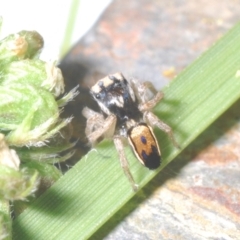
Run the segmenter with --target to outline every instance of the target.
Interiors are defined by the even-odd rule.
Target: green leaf
[[[124,205],[135,194],[132,189],[120,166],[117,155],[112,142],[103,141],[96,149],[91,151],[38,199],[14,221],[14,239],[87,239]],[[164,133],[155,130],[161,148],[163,160],[162,168],[166,165],[184,148],[202,132],[240,97],[240,78],[237,77],[236,73],[240,67],[240,23],[223,38],[195,62],[178,76],[169,86],[164,89],[165,97],[160,104],[156,107],[155,112],[163,120],[172,127],[177,140],[181,146],[181,150],[175,149]],[[130,168],[137,183],[142,187],[153,178],[161,169],[157,171],[149,171],[140,164],[128,148],[126,148],[126,154],[130,164]]]

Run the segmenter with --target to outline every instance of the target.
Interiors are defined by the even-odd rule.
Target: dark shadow
[[[66,222],[71,218],[73,213],[69,211],[68,210],[65,203],[67,202],[71,205],[75,203],[78,207],[76,208],[81,208],[81,201],[77,202],[75,201],[76,197],[74,197],[74,193],[69,192],[69,188],[65,188],[59,195],[59,192],[54,191],[52,187],[51,191],[48,191],[43,195],[33,201],[31,205],[27,207],[29,211],[30,210],[34,209],[35,212],[41,212],[42,217],[46,217],[50,216],[57,219],[61,218],[65,219]],[[20,223],[22,222],[17,219],[13,221],[13,239],[19,240],[20,239],[36,239],[35,236],[31,236],[29,235],[31,231],[28,230],[30,229],[25,229],[25,226]],[[82,212],[86,211],[84,210],[86,209],[82,208]]]
[[[84,64],[70,60],[68,54],[64,60],[60,63],[59,68],[61,69],[66,85],[66,93],[72,89],[77,86],[79,86],[79,93],[74,100],[70,102],[65,106],[61,115],[62,118],[66,118],[72,116],[73,118],[71,122],[71,129],[72,129],[70,142],[77,142],[74,148],[75,154],[69,160],[60,164],[60,167],[63,172],[67,171],[70,167],[74,165],[80,158],[86,154],[89,148],[85,134],[86,120],[82,114],[82,110],[85,106],[98,111],[98,106],[92,98],[89,93],[89,87],[84,85],[84,84],[91,74],[89,70],[92,66],[85,66]]]

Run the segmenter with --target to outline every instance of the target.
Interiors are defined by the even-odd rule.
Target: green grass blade
[[[130,199],[134,194],[120,166],[116,152],[112,143],[105,141],[92,151],[70,170],[30,207],[15,220],[13,225],[14,233],[14,239],[87,239]],[[240,66],[240,23],[223,38],[175,79],[165,90],[165,98],[155,109],[158,116],[172,127],[179,143],[183,149],[202,132],[240,97],[240,78],[236,78],[236,73]],[[160,171],[150,171],[142,166],[127,147],[126,153],[130,163],[131,170],[136,181],[142,186],[152,179]],[[180,151],[174,148],[164,133],[156,130],[164,161],[163,166],[168,164]]]
[[[60,54],[61,57],[65,55],[69,50],[71,46],[71,42],[74,30],[75,25],[78,12],[80,3],[80,0],[72,0],[71,3],[71,7],[69,11],[68,20],[65,31],[64,37],[61,45]]]

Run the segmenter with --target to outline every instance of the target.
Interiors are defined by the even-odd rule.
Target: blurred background
[[[17,32],[21,30],[36,30],[44,37],[45,45],[41,58],[44,60],[51,60],[58,59],[75,43],[89,30],[99,17],[112,0],[101,0],[97,1],[91,0],[64,0],[56,1],[58,0],[46,1],[48,0],[38,1],[24,0],[20,1],[12,0],[7,1],[5,0],[0,2],[0,16],[2,16],[4,21],[1,32],[1,38],[9,34]],[[67,47],[63,45],[67,43]]]
[[[70,90],[79,83],[81,93],[76,100],[67,107],[65,114],[74,116],[74,132],[76,140],[82,135],[84,121],[81,115],[81,107],[87,104],[94,108],[98,107],[89,101],[88,89],[98,79],[110,73],[121,71],[127,78],[133,76],[142,80],[151,80],[158,89],[166,85],[179,73],[190,64],[239,21],[240,0],[201,0],[197,1],[183,0],[164,1],[160,0],[151,1],[145,0],[115,0],[47,1],[13,1],[9,0],[0,2],[0,14],[4,19],[1,36],[24,29],[38,31],[45,39],[45,48],[42,54],[43,60],[50,60],[59,59],[61,68],[66,82],[66,89]],[[174,161],[170,164],[146,187],[129,202],[127,209],[123,209],[98,231],[92,239],[237,239],[240,234],[240,196],[238,187],[239,177],[235,170],[239,165],[240,154],[237,149],[240,144],[239,129],[239,101],[232,107],[196,141]],[[79,157],[86,151],[80,140],[78,145]]]

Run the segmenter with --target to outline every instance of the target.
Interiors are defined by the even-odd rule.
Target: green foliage
[[[30,203],[33,199],[33,194],[40,194],[36,190],[42,191],[50,186],[63,175],[53,164],[67,159],[72,155],[72,151],[60,157],[61,152],[69,149],[74,146],[68,142],[68,138],[65,140],[60,132],[71,120],[71,118],[65,119],[60,118],[61,107],[77,95],[77,91],[75,88],[62,98],[56,100],[57,97],[64,93],[64,84],[61,70],[55,66],[55,63],[47,63],[37,58],[43,46],[43,39],[41,35],[34,31],[20,31],[22,32],[10,35],[0,41],[0,152],[0,209],[5,210],[0,213],[0,219],[3,223],[0,229],[0,239],[6,238],[11,239],[11,202],[14,209],[15,215],[20,213],[27,205],[23,201]]]

